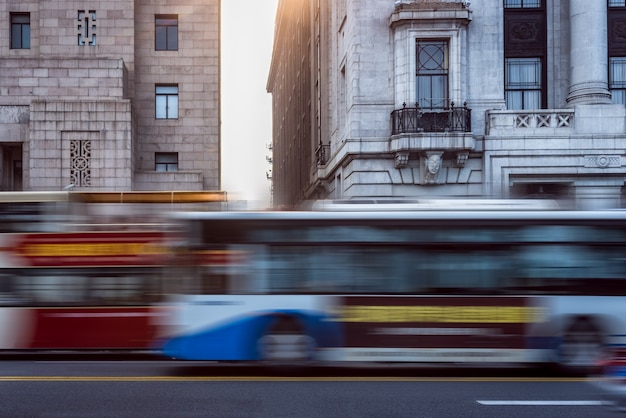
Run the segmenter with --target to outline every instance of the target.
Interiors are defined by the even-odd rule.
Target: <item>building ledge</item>
[[[418,21],[422,22],[429,21],[459,21],[466,25],[472,20],[471,11],[460,2],[456,3],[437,1],[430,1],[428,2],[417,2],[401,3],[397,5],[390,17],[389,23],[391,27],[404,23],[408,23]]]
[[[137,171],[134,176],[135,190],[193,190],[191,191],[203,190],[203,176],[202,172],[190,171],[162,172],[150,171]]]
[[[390,145],[390,151],[395,153],[401,151],[411,152],[428,151],[474,151],[476,143],[471,133],[461,132],[449,132],[447,133],[408,133],[391,136]]]

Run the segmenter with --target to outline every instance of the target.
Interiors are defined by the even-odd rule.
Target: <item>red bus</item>
[[[83,350],[132,350],[152,348],[159,329],[160,320],[168,309],[163,306],[164,283],[162,271],[168,257],[167,244],[175,235],[175,231],[163,218],[169,210],[186,207],[202,210],[218,210],[227,198],[224,192],[65,192],[0,192],[0,349],[5,350]]]

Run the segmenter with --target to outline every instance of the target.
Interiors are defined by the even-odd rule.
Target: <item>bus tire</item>
[[[312,360],[312,354],[315,343],[313,338],[308,335],[297,318],[290,316],[281,316],[274,321],[258,341],[259,356],[262,361],[268,364],[277,365],[291,365],[307,363]]]
[[[568,373],[581,374],[586,375],[597,371],[602,361],[606,359],[605,335],[601,329],[591,318],[585,317],[579,317],[571,321],[563,334],[558,351],[560,369]]]

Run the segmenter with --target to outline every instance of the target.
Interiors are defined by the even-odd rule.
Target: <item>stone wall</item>
[[[73,100],[85,99],[96,100],[102,98],[122,98],[127,96],[124,91],[125,81],[124,62],[120,59],[91,58],[85,59],[65,58],[47,59],[25,58],[1,58],[0,63],[0,105],[29,105],[33,99],[42,98],[49,98]]]
[[[0,153],[5,148],[14,156],[14,163],[23,163],[23,189],[28,190],[57,190],[78,179],[77,188],[96,190],[121,190],[220,189],[220,56],[219,45],[220,1],[182,2],[175,0],[99,0],[94,1],[0,0],[0,30],[9,35],[11,13],[30,13],[30,48],[10,49],[10,36],[0,36]],[[155,88],[156,84],[177,84],[179,88],[179,115],[177,119],[157,120],[155,116]],[[178,49],[173,51],[155,51],[155,17],[158,13],[178,16]],[[178,173],[155,173],[155,152],[177,152],[179,160]],[[89,168],[78,169],[77,163],[89,160]],[[21,149],[21,159],[14,149]]]
[[[155,171],[155,152],[178,152],[179,172],[194,173],[193,179],[203,178],[202,188],[214,190],[219,188],[220,133],[219,42],[219,2],[215,0],[183,3],[176,0],[153,1],[143,0],[137,2],[136,17],[136,95],[135,104],[138,138],[137,172]],[[155,14],[176,14],[178,18],[178,51],[156,51],[154,46]],[[179,119],[155,119],[155,88],[156,84],[178,84]],[[139,191],[155,188],[167,190],[168,185],[180,183],[174,178],[162,183],[151,181],[143,175],[136,178],[136,186]],[[156,176],[161,179],[179,175],[165,173]],[[194,189],[197,184],[190,184]]]
[[[131,189],[132,175],[131,166],[132,135],[131,104],[129,100],[122,100],[76,101],[64,100],[34,101],[30,108],[30,136],[25,148],[25,159],[31,163],[25,173],[25,188],[31,190],[59,190],[70,184],[74,184],[76,190],[86,189],[115,191]]]

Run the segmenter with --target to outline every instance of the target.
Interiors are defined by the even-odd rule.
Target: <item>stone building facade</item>
[[[216,190],[220,188],[220,53],[219,44],[220,22],[220,1],[184,2],[173,0],[108,0],[92,1],[0,0],[0,115],[0,190],[59,190],[68,186],[81,190],[123,191],[128,190]]]
[[[579,208],[620,207],[626,179],[626,35],[626,5],[624,0],[313,0],[279,0],[274,48],[267,88],[273,95],[273,200],[278,205],[296,205],[307,199],[330,198],[418,197],[553,197]],[[309,62],[307,73],[300,67]]]

